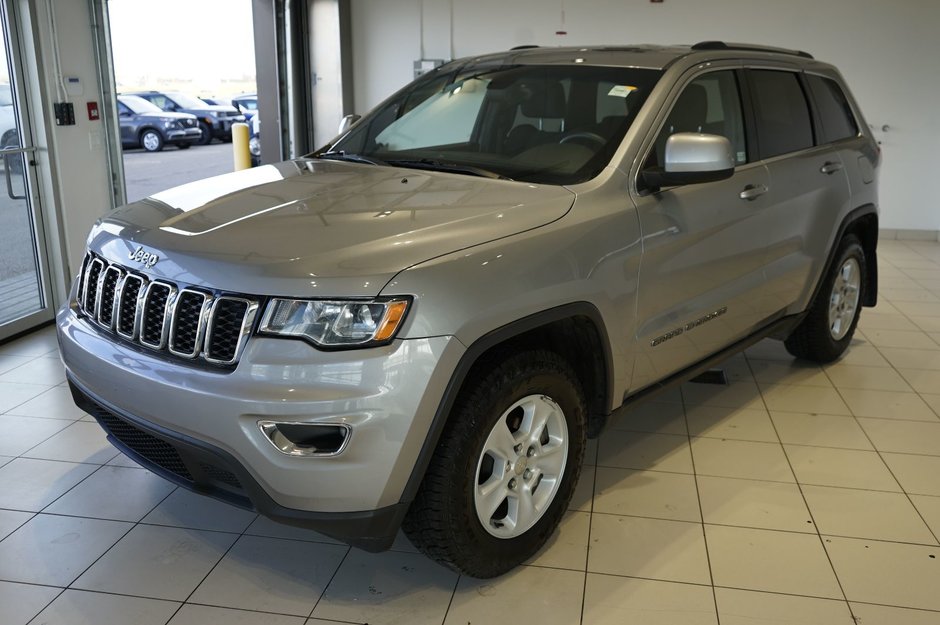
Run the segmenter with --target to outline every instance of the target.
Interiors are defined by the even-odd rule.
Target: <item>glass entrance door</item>
[[[1,0],[0,5],[0,34],[3,40],[0,46],[0,340],[51,319],[53,315],[49,294],[43,229],[37,196],[33,192],[33,148],[28,120],[25,90],[19,87],[23,82],[13,1]]]

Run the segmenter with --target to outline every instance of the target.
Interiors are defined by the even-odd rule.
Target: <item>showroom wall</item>
[[[940,117],[936,111],[940,96],[937,62],[940,57],[940,41],[935,32],[940,20],[940,2],[917,0],[832,0],[825,2],[806,0],[695,0],[588,0],[570,1],[518,0],[511,2],[491,0],[352,0],[354,98],[357,112],[364,113],[413,77],[413,61],[423,57],[448,59],[504,49],[520,44],[571,45],[614,43],[686,43],[714,39],[749,42],[808,50],[817,58],[834,63],[842,70],[883,148],[885,160],[881,178],[882,228],[919,231],[900,234],[936,239],[940,226],[940,185],[933,184],[940,161],[936,144],[940,139]]]

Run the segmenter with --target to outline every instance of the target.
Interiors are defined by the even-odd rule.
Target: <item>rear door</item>
[[[790,307],[797,302],[822,270],[830,238],[837,229],[840,216],[845,214],[850,196],[844,163],[838,149],[825,139],[811,108],[807,84],[803,75],[798,70],[779,67],[750,67],[745,72],[745,80],[753,105],[759,154],[770,175],[768,199],[770,205],[768,226],[773,233],[766,251],[767,294],[779,309]]]
[[[770,232],[767,223],[769,176],[746,135],[745,112],[740,88],[741,74],[734,66],[694,72],[679,86],[649,141],[645,166],[663,165],[663,149],[670,134],[677,132],[701,132],[724,135],[731,141],[737,164],[733,176],[723,181],[642,191],[635,198],[643,239],[643,252],[638,290],[637,329],[638,354],[632,390],[636,390],[700,360],[748,334],[773,312],[764,295],[764,265]]]

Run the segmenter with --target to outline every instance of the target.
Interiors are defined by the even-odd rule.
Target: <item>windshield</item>
[[[661,72],[644,69],[586,66],[542,66],[526,65],[487,67],[470,65],[451,71],[438,72],[415,81],[360,121],[349,132],[317,155],[344,153],[394,165],[457,170],[462,166],[469,173],[485,171],[502,177],[531,182],[567,184],[588,180],[599,173],[609,162]]]
[[[167,97],[173,100],[180,108],[206,108],[208,107],[207,103],[199,99],[182,93],[175,92],[173,93],[168,93]]]
[[[122,96],[117,99],[132,111],[137,114],[162,114],[164,111],[152,103],[138,96]]]

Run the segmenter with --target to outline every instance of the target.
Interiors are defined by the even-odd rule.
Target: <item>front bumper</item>
[[[202,135],[199,127],[177,130],[173,130],[167,131],[167,141],[173,143],[190,143],[198,141]]]
[[[120,341],[67,307],[57,315],[60,350],[77,403],[99,420],[117,446],[144,466],[181,485],[291,523],[307,526],[366,548],[384,548],[391,541],[409,502],[402,496],[450,376],[465,349],[452,337],[400,340],[382,348],[321,353],[302,341],[251,337],[235,370],[197,366]],[[348,424],[353,430],[343,453],[330,457],[289,457],[274,447],[257,426],[260,420]],[[153,456],[151,442],[174,458],[169,465],[161,464],[162,452]],[[149,445],[134,448],[138,431]]]

